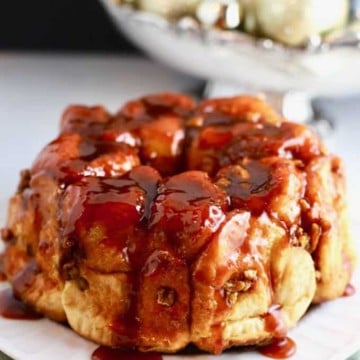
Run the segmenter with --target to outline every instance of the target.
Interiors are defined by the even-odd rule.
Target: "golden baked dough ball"
[[[316,135],[307,126],[288,122],[282,119],[266,104],[257,98],[247,97],[235,97],[237,98],[209,100],[200,104],[195,116],[189,119],[189,134],[187,142],[187,168],[205,171],[214,176],[218,170],[225,166],[233,164],[246,158],[257,159],[269,156],[277,156],[283,158],[288,158],[307,162],[316,156],[326,153],[326,150]]]

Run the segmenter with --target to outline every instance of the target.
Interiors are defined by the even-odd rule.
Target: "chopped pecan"
[[[235,305],[237,301],[239,293],[248,291],[251,287],[252,285],[252,281],[247,281],[239,280],[233,281],[235,280],[231,280],[224,284],[224,285],[226,302],[231,306]]]
[[[241,292],[246,291],[252,286],[251,281],[237,280],[229,280],[228,282],[224,284],[224,287],[227,292]]]
[[[309,250],[310,238],[309,234],[306,233],[302,227],[297,227],[295,232],[293,235],[291,242],[292,245],[295,246],[301,247],[307,250]]]
[[[232,306],[236,304],[238,297],[238,292],[226,292],[225,294],[227,303]]]
[[[257,270],[253,269],[247,269],[249,270],[245,270],[243,274],[244,274],[245,279],[249,280],[254,281],[257,279]]]
[[[226,282],[223,287],[225,291],[224,293],[226,298],[227,303],[230,305],[234,305],[238,298],[238,294],[241,292],[245,292],[249,290],[257,279],[258,273],[257,275],[257,270],[253,269],[247,269],[241,274],[240,278],[231,279]]]
[[[158,289],[157,296],[157,303],[160,305],[169,307],[173,306],[176,300],[177,295],[175,290],[169,287],[162,287]]]
[[[311,226],[311,252],[312,252],[316,249],[319,242],[320,238],[322,234],[322,227],[318,224],[316,223],[312,223]]]

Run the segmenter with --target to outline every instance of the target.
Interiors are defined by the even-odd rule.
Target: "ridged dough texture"
[[[355,250],[348,230],[343,161],[329,153],[315,134],[306,126],[289,122],[279,116],[261,99],[246,96],[208,100],[196,104],[188,96],[177,94],[154,94],[128,103],[112,116],[102,107],[71,106],[62,114],[60,135],[43,149],[29,170],[23,171],[17,193],[10,200],[7,225],[3,232],[5,244],[4,266],[15,293],[27,304],[52,319],[68,323],[77,333],[100,344],[150,351],[175,352],[191,343],[208,352],[219,353],[232,346],[260,344],[283,334],[300,320],[310,304],[334,299],[342,295],[355,267]]]

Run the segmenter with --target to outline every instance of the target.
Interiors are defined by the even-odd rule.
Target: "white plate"
[[[360,348],[360,290],[353,296],[336,300],[311,309],[300,322],[296,328],[290,331],[290,337],[296,341],[298,351],[290,360],[343,360],[350,356]],[[71,360],[90,360],[91,353],[96,349],[96,345],[82,338],[68,328],[46,319],[36,320],[11,320],[0,318],[0,349],[16,359],[37,360]],[[211,358],[219,360],[257,360],[266,359],[257,352],[236,350],[219,356],[201,355],[196,356],[196,360],[207,360]],[[358,271],[353,282],[356,288],[360,289],[360,275]],[[172,355],[171,360],[180,360],[190,356],[177,356]],[[164,356],[165,360],[169,360],[170,356]]]

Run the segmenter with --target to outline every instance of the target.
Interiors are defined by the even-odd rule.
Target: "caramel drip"
[[[277,338],[273,339],[271,343],[267,345],[263,346],[259,348],[259,352],[264,355],[271,358],[278,359],[285,359],[290,357],[294,355],[296,351],[296,345],[294,341],[290,338],[288,337],[283,337],[281,338]]]
[[[38,319],[43,317],[41,314],[37,313],[19,300],[15,298],[11,289],[5,289],[0,292],[0,315],[5,318],[11,319],[32,320]]]

